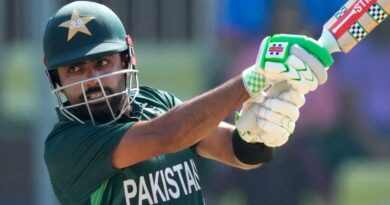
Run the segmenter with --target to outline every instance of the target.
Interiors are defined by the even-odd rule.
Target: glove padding
[[[304,94],[315,90],[320,85],[326,82],[327,78],[327,69],[334,62],[329,52],[315,40],[304,36],[290,35],[281,34],[270,37],[266,37],[261,43],[255,64],[243,71],[242,75],[244,84],[248,92],[252,97],[256,96],[268,85],[274,85],[279,82],[286,81],[296,90]]]
[[[295,124],[299,117],[299,109],[305,102],[305,98],[303,94],[292,89],[289,89],[273,97],[268,97],[258,96],[245,102],[239,116],[236,119],[236,127],[242,139],[249,143],[263,143],[270,147],[279,147],[286,143],[293,132],[295,128]]]
[[[273,61],[266,62],[263,71],[268,83],[274,85],[282,81],[287,81],[292,88],[303,94],[307,94],[308,92],[316,90],[318,86],[324,84],[327,80],[327,68],[323,66],[319,60],[298,45],[291,46],[291,53],[288,57],[285,63],[271,62]]]

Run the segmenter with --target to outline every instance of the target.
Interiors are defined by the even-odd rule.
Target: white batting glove
[[[289,89],[274,97],[267,97],[261,104],[252,99],[246,102],[238,117],[236,120],[236,126],[239,133],[243,140],[249,143],[263,143],[270,147],[279,147],[286,143],[293,132],[295,128],[295,124],[299,117],[299,108],[304,104],[305,100],[304,95],[292,89]],[[265,97],[259,97],[260,99]]]
[[[316,89],[321,84],[325,83],[327,79],[327,69],[334,62],[329,52],[321,45],[313,39],[303,36],[281,34],[270,37],[266,37],[261,43],[256,61],[254,65],[244,70],[242,74],[243,82],[249,94],[253,97],[258,95],[268,85],[274,85],[279,82],[286,81],[296,90],[301,93],[305,94]]]

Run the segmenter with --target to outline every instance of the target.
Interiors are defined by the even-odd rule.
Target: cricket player
[[[273,149],[286,143],[295,126],[299,113],[299,108],[304,102],[304,94],[315,89],[327,79],[326,69],[332,62],[330,54],[315,41],[304,36],[280,35],[265,38],[261,44],[255,64],[244,70],[242,74],[203,94],[185,102],[181,101],[172,94],[150,87],[138,85],[136,62],[133,44],[116,14],[105,6],[94,2],[78,1],[64,6],[49,19],[44,32],[44,63],[53,93],[57,99],[58,105],[56,109],[58,121],[45,141],[45,159],[54,191],[60,202],[65,205],[179,204],[184,205],[204,205],[197,164],[201,159],[210,159],[245,170],[257,168],[262,164],[271,161]],[[249,129],[237,127],[222,121],[226,116],[244,103],[240,116],[254,115],[255,126]],[[266,97],[262,90],[268,85],[275,85],[280,81],[287,82],[290,88],[273,96]],[[247,112],[255,106],[255,112]]]

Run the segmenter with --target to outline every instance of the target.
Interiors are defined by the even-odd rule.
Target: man
[[[282,35],[266,38],[261,45],[258,58],[255,64],[236,77],[214,89],[183,103],[173,95],[150,87],[138,86],[137,73],[133,45],[120,20],[110,9],[100,4],[84,1],[70,3],[63,7],[48,20],[44,35],[44,62],[51,85],[59,105],[57,112],[59,120],[45,142],[45,158],[54,191],[62,204],[204,204],[196,164],[200,158],[212,159],[242,169],[253,169],[271,160],[273,147],[284,145],[293,131],[299,113],[298,109],[304,102],[303,94],[307,93],[326,81],[325,66],[329,66],[332,62],[330,55],[314,41],[305,37]],[[254,119],[243,124],[239,132],[234,126],[222,121],[230,112],[246,101],[240,119]],[[262,92],[267,84],[277,85],[271,89],[275,94],[271,97],[264,98]],[[289,86],[276,92],[280,81],[288,82]]]

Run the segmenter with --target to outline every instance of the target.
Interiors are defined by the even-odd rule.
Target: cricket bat
[[[354,47],[369,33],[383,21],[390,13],[390,0],[349,0],[336,14],[332,16],[324,26],[323,32],[319,40],[331,53],[343,51],[341,52],[347,53]]]
[[[331,53],[340,52],[348,53],[353,48],[366,36],[385,19],[387,18],[390,13],[390,0],[348,0],[327,22],[323,27],[323,31],[318,41]],[[243,113],[236,125],[243,130],[252,130],[251,128],[255,126],[256,119],[254,111],[248,108],[247,112]],[[289,85],[285,82],[280,82],[279,85],[274,85],[268,90],[267,95],[271,97],[277,95],[284,90],[288,89]],[[249,142],[256,142],[256,139],[250,139]]]

